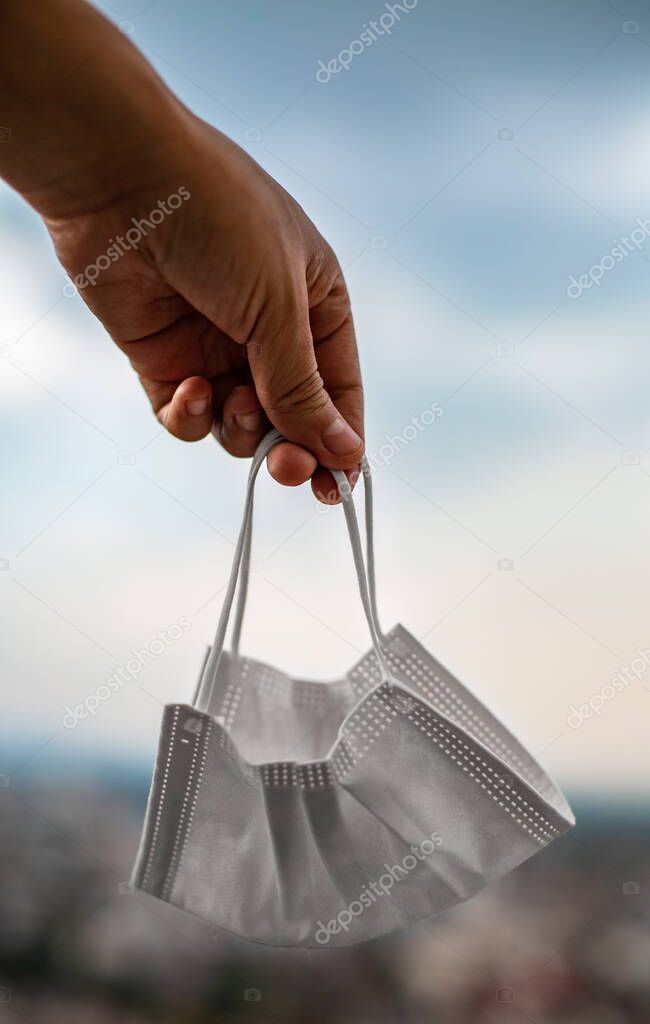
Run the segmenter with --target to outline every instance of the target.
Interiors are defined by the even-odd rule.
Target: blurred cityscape
[[[503,1021],[573,1024],[645,1024],[650,1018],[650,823],[640,809],[612,805],[575,807],[580,819],[575,831],[469,903],[400,935],[348,949],[320,951],[276,950],[255,946],[215,932],[205,924],[131,889],[127,880],[139,835],[147,781],[108,777],[89,777],[83,786],[40,776],[4,780],[0,792],[0,826],[3,860],[0,888],[0,1024],[114,1024],[141,1024],[152,1021],[198,1024],[216,1019],[325,1024],[444,1021],[453,1024],[499,1024]]]

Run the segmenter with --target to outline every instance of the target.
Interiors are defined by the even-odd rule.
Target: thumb
[[[260,323],[259,337],[264,337],[263,341],[252,340],[247,346],[247,355],[258,398],[270,422],[290,441],[310,451],[323,467],[349,469],[357,466],[365,449],[363,440],[345,416],[352,412],[361,388],[356,348],[343,343],[344,337],[335,332],[320,343],[326,353],[325,366],[337,365],[331,394],[327,391],[328,379],[320,371],[309,322],[307,309],[280,331],[265,330]],[[358,421],[360,417],[353,415],[349,418]]]

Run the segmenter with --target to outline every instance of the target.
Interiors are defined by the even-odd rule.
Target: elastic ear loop
[[[270,449],[284,437],[275,429],[265,436],[255,453],[249,474],[245,502],[244,515],[238,538],[223,606],[212,646],[204,667],[196,699],[196,709],[206,710],[209,705],[223,650],[230,615],[238,581],[241,588],[236,621],[240,631],[246,596],[245,576],[240,574],[241,569],[249,564],[250,556],[254,486],[258,471]],[[390,673],[381,646],[382,637],[377,618],[376,600],[374,592],[374,559],[372,555],[372,494],[369,465],[364,471],[364,486],[366,490],[366,524],[370,554],[368,563],[372,565],[372,592],[370,596],[358,523],[350,486],[344,473],[338,470],[332,471],[340,493],[350,539],[361,599],[383,680],[390,682]]]
[[[390,684],[392,680],[390,670],[382,646],[383,637],[378,623],[376,601],[372,592],[374,588],[374,562],[371,588],[367,579],[360,533],[351,487],[344,472],[337,470],[331,470],[337,484],[342,503],[352,550],[360,594],[374,649],[379,665],[382,681]],[[373,548],[372,518],[372,491],[368,487],[370,480],[369,466],[368,473],[364,472],[364,485],[366,504],[366,523],[369,551]]]
[[[244,512],[223,604],[214,639],[204,666],[194,705],[199,710],[206,710],[209,705],[213,686],[215,681],[224,646],[225,638],[239,575],[246,538],[251,518],[255,480],[260,467],[272,447],[284,438],[278,430],[272,430],[260,442],[253,458],[248,477],[244,508]]]
[[[374,544],[372,474],[368,461],[364,455],[361,464],[364,482],[364,510],[366,537],[367,588],[376,632],[381,642],[385,641],[380,627],[377,607]],[[238,593],[233,624],[230,649],[234,657],[238,657],[243,622],[249,589],[251,553],[253,525],[253,515],[251,514],[245,538],[241,572],[239,579]]]

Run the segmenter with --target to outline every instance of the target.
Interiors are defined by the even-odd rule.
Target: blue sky
[[[576,300],[567,296],[570,275],[585,274],[650,213],[649,142],[650,18],[642,4],[619,2],[420,3],[326,83],[315,80],[319,63],[334,59],[387,9],[378,2],[201,2],[118,0],[98,5],[126,31],[190,108],[238,142],[295,196],[338,253],[351,291],[367,392],[369,449],[374,452],[437,401],[444,413],[376,471],[380,605],[385,623],[401,620],[499,712],[571,789],[643,792],[650,767],[644,725],[650,700],[650,670],[576,730],[567,725],[569,704],[588,701],[650,643],[648,521],[650,490],[647,329],[650,245],[625,257]],[[187,698],[216,618],[238,523],[245,469],[209,441],[185,447],[159,430],[126,363],[78,297],[63,296],[64,278],[39,219],[5,186],[0,192],[0,261],[5,287],[0,343],[3,496],[0,555],[10,563],[0,574],[4,606],[3,673],[14,688],[2,733],[45,771],[55,759],[104,753],[147,764],[153,754],[162,701]],[[341,519],[335,511],[320,514],[308,491],[285,492],[262,479],[256,525],[260,568],[254,583],[245,649],[299,674],[334,678],[368,646]],[[62,709],[93,691],[119,663],[183,615],[192,629],[75,731],[61,729]]]

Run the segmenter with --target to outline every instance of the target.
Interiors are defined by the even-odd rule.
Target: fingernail
[[[262,422],[262,417],[260,411],[247,414],[236,414],[234,417],[234,421],[236,425],[245,431],[253,433],[258,431],[260,429]]]
[[[209,398],[201,398],[203,399],[190,400],[185,403],[188,414],[192,416],[201,416],[207,411],[209,403]]]
[[[357,450],[362,444],[362,440],[359,436],[347,422],[343,418],[339,416],[323,431],[322,437],[325,447],[331,452],[336,455],[345,455],[350,454]]]

